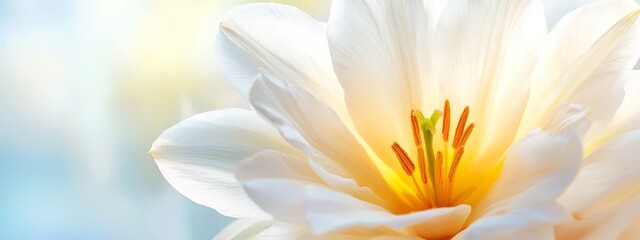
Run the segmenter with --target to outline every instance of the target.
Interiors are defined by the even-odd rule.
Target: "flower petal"
[[[546,239],[550,240],[554,239],[553,226],[548,222],[557,221],[557,217],[566,217],[562,214],[556,214],[564,210],[559,206],[554,204],[545,203],[538,205],[533,205],[526,208],[510,211],[509,214],[484,217],[479,221],[473,223],[470,227],[456,235],[453,239],[462,240],[504,239],[541,240]]]
[[[331,233],[320,235],[315,235],[310,232],[308,225],[293,223],[289,223],[267,219],[262,220],[250,219],[238,219],[229,225],[213,238],[213,240],[244,240],[248,239],[257,240],[278,240],[283,239],[292,240],[296,239],[303,240],[320,240],[329,239],[352,240],[420,240],[423,238],[412,236],[393,235],[391,234],[380,235],[373,233],[353,234]]]
[[[293,7],[279,4],[266,3],[264,4],[253,4],[237,7],[231,10],[221,24],[221,30],[216,39],[215,48],[216,59],[225,76],[242,96],[248,98],[249,92],[255,76],[263,69],[313,93],[320,99],[331,105],[343,105],[343,91],[336,78],[330,58],[324,23],[317,21],[300,10]]]
[[[213,238],[213,240],[224,240],[235,239],[233,240],[249,239],[253,236],[272,226],[275,220],[267,219],[251,219],[245,218],[243,219],[238,219],[228,225]]]
[[[355,180],[359,186],[369,187],[392,206],[408,209],[412,206],[403,202],[403,204],[391,204],[400,201],[413,201],[413,204],[420,204],[417,199],[408,199],[397,197],[397,193],[391,189],[378,169],[379,165],[375,164],[363,147],[345,125],[338,115],[326,105],[320,102],[311,95],[298,87],[290,85],[272,76],[260,75],[253,86],[250,97],[250,102],[255,109],[275,126],[289,143],[304,152],[307,157],[316,161],[328,160],[340,166],[345,172],[347,176]]]
[[[331,189],[351,195],[364,201],[382,206],[384,205],[384,201],[371,190],[371,188],[359,186],[357,182],[353,178],[344,177],[345,174],[339,174],[345,171],[327,161],[316,161],[312,160],[308,163],[317,176],[323,180]]]
[[[569,120],[555,120],[547,127],[553,131],[548,132],[540,130],[532,131],[527,136],[512,146],[505,160],[501,175],[489,193],[474,209],[472,213],[472,223],[464,232],[465,238],[474,239],[513,238],[519,234],[528,233],[535,239],[538,234],[545,237],[552,228],[552,224],[571,218],[555,200],[568,186],[578,172],[582,152],[580,139],[576,129],[584,124],[585,114],[577,112],[583,118],[573,118],[567,113],[572,111],[559,110],[557,117]]]
[[[236,177],[241,181],[274,178],[296,180],[307,182],[313,182],[320,183],[323,181],[317,177],[305,159],[300,157],[270,150],[265,150],[243,160],[239,164],[235,173]]]
[[[615,205],[609,206],[605,209],[597,213],[583,218],[578,221],[573,221],[562,224],[556,227],[556,237],[559,239],[579,239],[588,240],[611,239],[636,239],[634,238],[621,238],[623,232],[633,226],[634,220],[640,216],[640,198],[634,198]]]
[[[328,189],[316,186],[309,186],[307,189],[307,204],[305,207],[305,213],[314,233],[321,234],[329,232],[360,228],[367,229],[375,229],[381,227],[386,227],[398,231],[410,231],[424,238],[436,239],[453,235],[462,227],[471,209],[468,205],[459,205],[455,207],[431,209],[402,215],[395,215],[378,206],[367,203],[345,194]]]
[[[637,216],[635,219],[631,220],[628,227],[622,232],[618,239],[640,239],[640,216]]]
[[[247,239],[262,240],[298,239],[317,239],[310,234],[307,226],[303,224],[288,223],[279,221],[269,220],[239,219],[228,226],[212,240],[243,240]]]
[[[598,149],[583,160],[583,165],[575,180],[564,194],[560,197],[559,201],[570,211],[578,215],[583,215],[598,211],[608,206],[621,199],[632,197],[630,194],[640,191],[640,150],[637,145],[640,141],[640,129],[621,134],[612,139]]]
[[[515,197],[522,201],[517,201],[516,205],[525,205],[534,202],[552,199],[562,193],[576,175],[581,157],[581,146],[580,141],[576,133],[571,131],[556,133],[537,131],[532,131],[530,135],[520,141],[513,146],[506,158],[502,173],[493,191],[487,201],[496,200],[504,200],[504,197]]]
[[[638,4],[631,0],[613,0],[611,1],[598,1],[584,6],[572,12],[563,18],[551,32],[544,48],[541,59],[534,73],[534,80],[532,84],[530,103],[522,130],[538,126],[549,118],[548,109],[554,109],[559,103],[568,102],[583,104],[590,108],[593,125],[589,135],[602,129],[613,117],[623,98],[623,87],[631,72],[632,68],[640,55],[640,28]]]
[[[306,184],[322,184],[321,180],[317,177],[304,159],[293,156],[271,151],[264,151],[242,161],[236,171],[236,176],[243,185],[250,198],[262,209],[278,220],[289,222],[305,222],[303,207]]]
[[[310,232],[307,225],[302,224],[288,223],[284,222],[276,221],[273,226],[265,230],[253,238],[251,239],[260,240],[270,240],[293,239],[300,239],[298,240],[307,239],[315,239]]]
[[[625,85],[625,97],[620,107],[616,113],[612,126],[624,126],[623,128],[618,130],[626,131],[640,128],[640,104],[636,104],[640,101],[640,70],[636,70],[632,72],[631,76]]]
[[[169,183],[182,194],[199,204],[212,208],[224,215],[232,217],[250,217],[254,218],[267,216],[247,196],[233,174],[238,161],[265,149],[272,149],[292,154],[299,154],[284,141],[273,128],[263,121],[258,115],[253,112],[241,109],[226,109],[196,115],[166,130],[153,144],[150,153],[154,158],[160,170]]]
[[[374,0],[370,1],[358,0],[333,0],[327,29],[330,49],[335,71],[345,92],[345,99],[348,109],[357,129],[365,140],[382,159],[396,162],[390,147],[393,141],[397,141],[403,146],[413,147],[410,125],[408,123],[411,109],[421,109],[421,81],[418,55],[419,33],[425,11],[421,0],[400,0],[392,1]]]
[[[595,136],[588,139],[585,149],[587,153],[591,153],[597,149],[612,138],[622,133],[640,128],[640,104],[637,103],[640,102],[640,71],[634,71],[625,85],[625,94],[624,99],[613,120],[604,130]]]
[[[471,107],[469,121],[475,123],[474,135],[465,149],[466,156],[475,152],[473,159],[480,160],[473,168],[477,169],[484,166],[493,166],[500,160],[498,156],[507,151],[515,136],[528,98],[530,76],[537,59],[537,48],[546,35],[546,24],[542,4],[536,0],[518,0],[484,1],[459,0],[447,2],[437,26],[429,68],[429,78],[437,79],[441,90],[441,99],[450,99],[452,112],[459,113],[466,105]]]
[[[272,76],[259,75],[251,91],[250,102],[257,112],[264,116],[268,121],[272,122],[286,140],[309,156],[319,153],[326,155],[352,173],[362,172],[369,173],[375,169],[362,147],[347,128],[343,122],[332,109],[320,102],[307,92],[295,86],[291,85]]]

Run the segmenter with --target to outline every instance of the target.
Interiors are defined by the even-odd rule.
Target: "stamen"
[[[423,184],[426,184],[427,182],[427,176],[425,162],[424,150],[420,147],[419,149],[418,147],[418,158],[419,166],[421,174],[421,179]]]
[[[447,100],[446,99],[444,108],[443,125],[443,131],[442,129],[443,138],[444,142],[448,142],[449,135],[450,121],[450,107],[449,100]]]
[[[464,110],[461,116],[456,129],[456,133],[454,137],[453,148],[456,149],[460,146],[461,139],[465,127],[469,112],[469,108],[467,105]]]
[[[441,184],[443,183],[442,175],[443,165],[443,156],[441,152],[439,150],[437,154],[436,165],[436,181]]]
[[[416,188],[419,198],[434,207],[439,207],[450,206],[452,199],[452,192],[455,175],[465,150],[465,145],[474,129],[475,124],[466,125],[469,115],[470,108],[467,105],[460,116],[453,138],[453,144],[449,145],[449,139],[451,119],[450,101],[446,100],[444,106],[444,112],[435,109],[429,118],[425,118],[421,111],[415,109],[411,111],[411,125],[414,141],[417,151],[417,157],[420,173],[420,180],[416,179],[413,175],[415,171],[415,166],[406,151],[395,141],[391,146],[402,167],[403,171],[411,178]],[[434,137],[438,131],[436,127],[440,117],[444,117],[442,127],[443,141],[444,139],[443,149],[434,149]],[[451,146],[454,152],[453,159],[450,159],[448,153]],[[418,183],[421,180],[425,187],[424,191]]]
[[[464,133],[461,141],[460,146],[464,147],[470,135],[474,128],[474,124],[472,122],[466,129]]]
[[[449,174],[448,179],[450,183],[452,183],[454,178],[454,176],[461,158],[464,152],[464,147],[460,147],[462,148],[456,149],[456,152],[454,158]]]
[[[394,142],[392,146],[393,150],[400,162],[404,171],[408,174],[406,175],[412,176],[413,173],[415,169],[414,165],[410,159],[407,154],[400,146],[397,142]]]
[[[416,146],[421,146],[420,128],[419,126],[418,119],[416,116],[416,110],[412,110],[411,113],[411,117],[412,129],[414,140]]]
[[[424,118],[419,110],[411,110],[411,116],[412,130],[415,144],[417,148],[418,154],[418,161],[421,174],[421,179],[423,184],[427,184],[427,181],[424,150],[423,150],[421,141],[422,141],[420,133],[420,128],[419,117]]]

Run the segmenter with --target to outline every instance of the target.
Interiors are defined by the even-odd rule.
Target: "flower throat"
[[[420,198],[427,202],[433,207],[446,207],[454,204],[452,194],[456,171],[464,153],[466,143],[474,128],[474,124],[466,125],[470,108],[466,106],[459,119],[451,145],[449,145],[449,137],[451,117],[449,100],[445,100],[444,112],[435,109],[433,113],[428,119],[418,110],[411,110],[411,122],[414,141],[417,151],[417,156],[420,173],[420,180],[427,190],[423,191],[422,188],[413,177],[415,166],[405,150],[395,141],[391,147],[398,159],[405,173],[412,178],[415,186],[419,193]],[[439,150],[435,152],[433,141],[436,134],[436,125],[441,117],[443,117],[442,130],[443,149]],[[453,150],[452,154],[449,150]]]

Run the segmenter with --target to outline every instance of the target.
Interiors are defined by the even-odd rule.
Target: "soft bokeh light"
[[[243,106],[241,99],[221,77],[211,54],[218,23],[227,11],[234,6],[257,1],[241,0],[194,0],[190,1],[168,0],[147,1],[137,0],[0,0],[0,239],[209,239],[232,220],[218,214],[213,210],[195,204],[178,193],[163,179],[151,157],[146,154],[150,145],[163,130],[195,113],[233,106]],[[330,0],[274,1],[296,6],[321,20],[327,20]],[[563,5],[562,9],[550,8],[550,26],[561,16],[585,0],[572,5]],[[545,0],[549,4],[557,4],[555,0]]]
[[[165,182],[147,151],[154,140],[164,129],[195,113],[225,107],[242,105],[240,98],[221,77],[213,62],[211,50],[218,23],[231,7],[250,2],[234,0],[225,1],[209,0],[183,1],[67,0],[55,1],[33,0],[10,0],[0,2],[0,239],[209,239],[231,220],[218,214],[213,210],[195,204],[178,193]],[[327,0],[280,1],[295,5],[320,18],[326,18],[329,4]]]

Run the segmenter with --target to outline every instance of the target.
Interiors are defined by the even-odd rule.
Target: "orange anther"
[[[449,177],[449,182],[452,182],[456,171],[459,164],[461,158],[464,152],[464,147],[462,147],[458,149],[457,148],[454,158],[449,174],[448,179]]]
[[[421,140],[420,129],[418,121],[418,119],[414,114],[416,110],[413,110],[412,109],[410,118],[411,116],[412,129],[414,140],[416,146],[420,146],[422,145]]]
[[[408,174],[406,175],[412,176],[413,173],[415,169],[414,165],[410,159],[407,154],[400,146],[397,142],[394,142],[392,146],[393,150],[400,162],[404,171]]]
[[[450,121],[450,107],[449,100],[446,100],[445,102],[443,120],[443,128],[442,132],[443,136],[443,140],[446,142],[448,142],[449,135]]]
[[[456,133],[454,137],[453,148],[456,149],[460,146],[460,143],[462,139],[463,132],[465,128],[468,117],[469,112],[469,108],[467,105],[464,110],[461,116],[456,129]]]
[[[474,128],[474,124],[473,123],[469,125],[464,132],[462,139],[460,143],[460,146],[464,147],[470,135]]]

